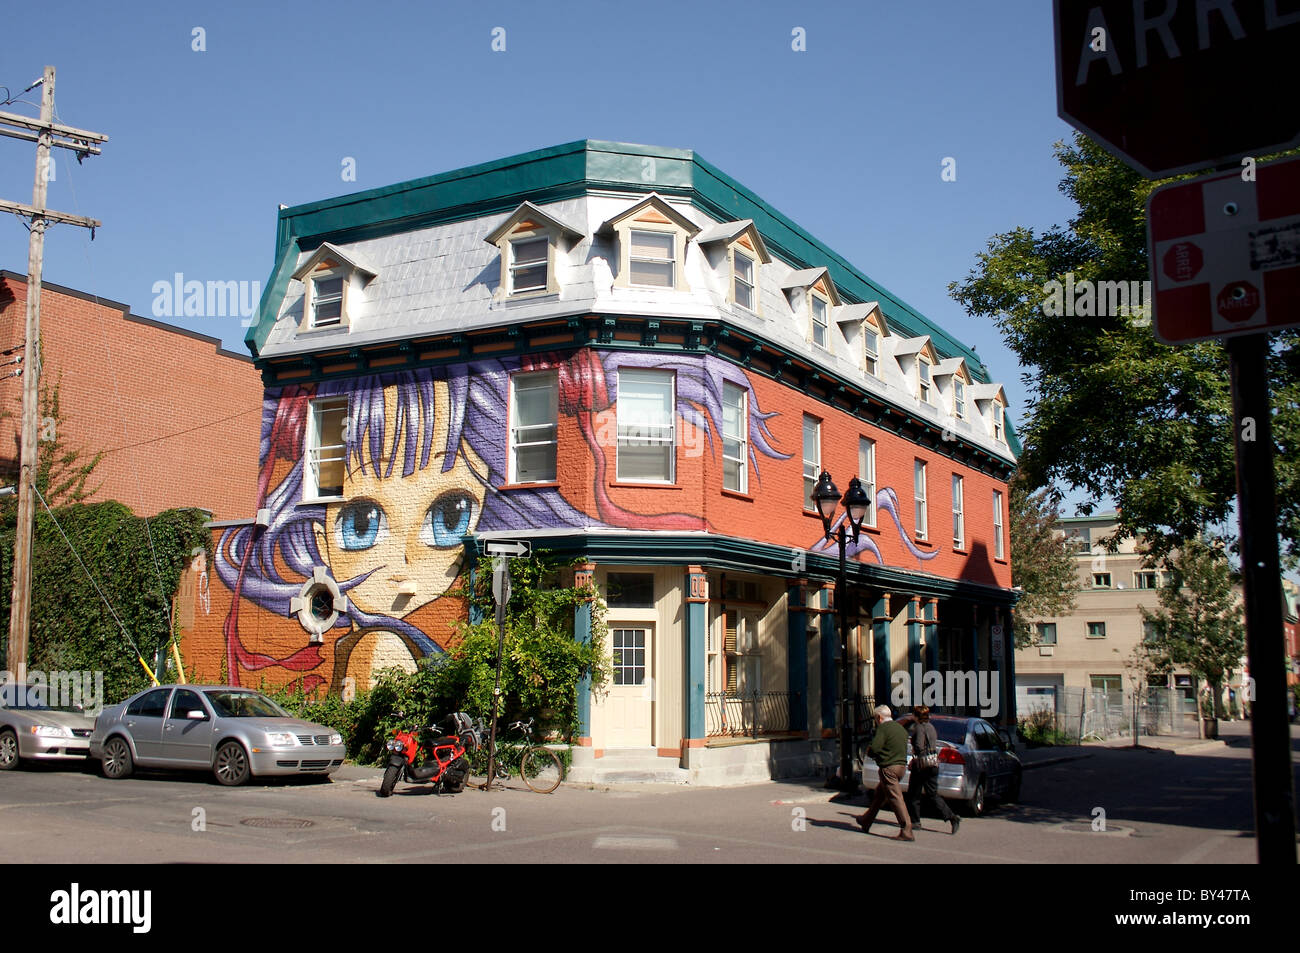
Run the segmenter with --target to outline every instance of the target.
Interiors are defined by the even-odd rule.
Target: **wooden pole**
[[[40,306],[45,220],[43,213],[46,205],[54,104],[55,69],[46,65],[42,83],[41,128],[38,134],[30,232],[23,375],[23,393],[17,527],[15,537],[13,582],[7,665],[19,681],[25,681],[28,644],[31,585],[31,552],[34,499],[33,487],[37,469],[37,439],[39,407]]]

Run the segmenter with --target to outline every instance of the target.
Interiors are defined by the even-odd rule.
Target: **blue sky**
[[[947,293],[947,284],[966,275],[991,235],[1021,224],[1041,228],[1070,217],[1051,146],[1071,131],[1055,114],[1051,5],[1041,0],[721,4],[664,1],[653,5],[498,2],[476,4],[323,1],[312,3],[49,3],[9,8],[4,32],[40,40],[5,44],[0,79],[15,95],[51,64],[57,68],[56,106],[62,122],[109,135],[103,154],[80,165],[59,149],[49,205],[104,221],[93,242],[82,228],[53,226],[46,242],[45,280],[130,304],[135,313],[152,317],[153,284],[183,272],[186,279],[266,282],[273,262],[276,209],[422,176],[585,137],[690,148],[750,188],[899,296],[976,348],[1017,409],[1025,398],[1018,367],[989,321],[968,318]],[[15,139],[0,139],[0,197],[30,202],[34,148]],[[0,267],[26,272],[28,235],[18,218],[0,218]],[[171,319],[243,350],[240,318]],[[956,159],[956,181],[940,178],[946,157]],[[356,182],[342,181],[343,161],[355,158]],[[791,49],[796,26],[806,33],[806,52]],[[505,52],[491,49],[496,27],[504,28]],[[195,28],[202,28],[206,50],[193,50]]]

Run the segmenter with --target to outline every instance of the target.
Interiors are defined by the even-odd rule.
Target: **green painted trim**
[[[802,598],[803,587],[796,581],[787,587],[787,688],[790,694],[790,730],[795,731],[808,731],[807,699],[808,695],[808,658],[807,615]]]
[[[687,602],[686,609],[684,680],[685,729],[683,737],[689,739],[701,739],[707,737],[705,706],[706,682],[706,652],[707,604],[698,602]]]

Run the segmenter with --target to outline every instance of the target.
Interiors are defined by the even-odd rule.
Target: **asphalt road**
[[[427,787],[401,784],[389,800],[376,797],[380,771],[345,766],[330,783],[256,783],[240,789],[221,788],[200,775],[142,775],[115,782],[74,767],[24,769],[0,775],[0,826],[5,831],[3,859],[61,863],[254,862],[324,863],[379,862],[528,863],[1061,863],[1252,863],[1254,859],[1248,738],[1242,724],[1225,743],[1202,744],[1174,751],[1113,748],[1072,749],[1069,761],[1034,765],[1026,771],[1022,803],[996,808],[985,818],[966,818],[957,837],[936,819],[927,819],[914,844],[893,842],[892,815],[885,813],[868,836],[853,822],[865,800],[837,798],[814,782],[766,783],[722,790],[642,785],[599,790],[565,785],[552,795],[537,795],[521,787],[436,796]],[[1293,748],[1300,748],[1300,734],[1293,728]]]

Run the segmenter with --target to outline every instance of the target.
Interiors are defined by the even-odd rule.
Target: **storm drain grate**
[[[308,828],[314,825],[313,821],[305,819],[285,817],[281,818],[253,817],[243,819],[239,822],[244,826],[266,829],[301,829]]]

